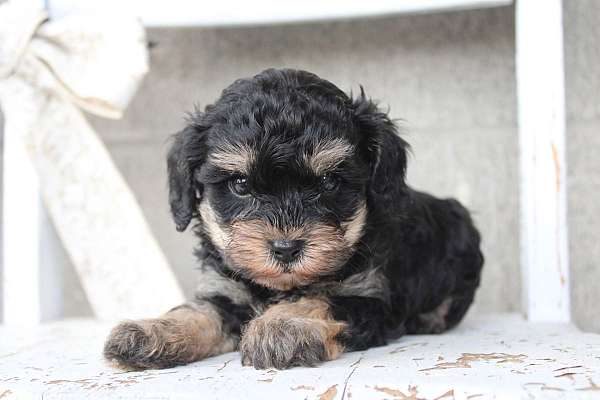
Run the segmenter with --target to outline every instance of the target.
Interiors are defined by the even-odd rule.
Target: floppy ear
[[[354,117],[362,136],[362,146],[371,166],[371,173],[369,191],[370,196],[377,196],[384,200],[389,200],[403,193],[405,186],[405,178],[407,159],[407,153],[409,149],[408,143],[398,136],[398,129],[387,113],[381,111],[373,101],[367,98],[361,86],[361,94],[353,101]]]
[[[207,149],[205,136],[207,128],[192,123],[174,136],[174,140],[168,154],[167,161],[170,209],[178,231],[184,231],[197,213],[197,207],[202,195],[202,185],[194,180],[194,173],[198,167],[202,165],[206,158]]]

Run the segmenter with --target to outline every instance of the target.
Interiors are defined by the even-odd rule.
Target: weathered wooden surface
[[[0,399],[81,399],[85,398],[170,399],[266,399],[273,398],[296,399],[391,399],[584,398],[600,398],[600,335],[582,333],[568,325],[530,324],[515,315],[470,318],[457,329],[444,335],[405,337],[386,346],[363,352],[348,353],[338,360],[326,363],[317,368],[299,368],[283,371],[257,371],[250,367],[241,367],[238,353],[231,353],[175,369],[139,372],[121,372],[106,365],[100,357],[101,346],[111,324],[89,321],[73,321],[46,325],[25,331],[12,327],[0,327]]]
[[[562,7],[562,0],[546,0],[540,9],[540,2],[535,0],[521,0],[516,3],[516,66],[519,132],[521,219],[521,264],[523,284],[523,310],[532,322],[570,322],[570,304],[567,205],[567,184],[565,104]]]

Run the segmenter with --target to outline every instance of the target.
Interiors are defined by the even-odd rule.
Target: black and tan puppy
[[[105,345],[104,357],[126,368],[166,368],[239,349],[244,364],[259,368],[309,366],[338,357],[343,352],[378,346],[407,333],[440,333],[458,324],[473,301],[483,263],[479,235],[467,211],[454,199],[441,200],[409,188],[404,182],[408,144],[398,136],[393,121],[361,92],[354,100],[331,83],[305,71],[269,69],[252,78],[235,81],[214,104],[192,114],[188,127],[176,135],[168,159],[171,210],[178,230],[183,232],[193,219],[202,245],[198,253],[204,273],[195,298],[156,319],[126,322],[115,327]]]

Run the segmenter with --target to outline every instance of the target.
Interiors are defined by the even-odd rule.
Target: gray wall
[[[345,90],[355,90],[363,83],[369,95],[390,107],[392,117],[403,119],[408,141],[412,144],[414,153],[409,166],[409,182],[415,187],[442,196],[456,196],[470,208],[483,235],[486,264],[483,282],[476,301],[476,312],[519,310],[520,303],[520,278],[518,266],[518,189],[516,111],[514,64],[514,9],[509,8],[317,24],[229,29],[153,29],[148,36],[159,44],[152,51],[152,68],[123,121],[92,120],[125,177],[132,187],[160,243],[186,291],[191,293],[195,278],[192,250],[194,241],[190,233],[176,233],[167,211],[164,158],[168,137],[183,126],[184,111],[212,102],[224,87],[238,77],[252,75],[267,67],[290,67],[308,69],[332,81]],[[594,282],[598,280],[599,238],[593,223],[600,211],[594,197],[600,184],[600,164],[593,156],[600,143],[598,135],[600,81],[594,69],[600,60],[598,43],[600,10],[599,2],[570,0],[565,5],[565,24],[567,67],[569,194],[574,315],[583,328],[600,330],[599,310],[592,306],[600,299]],[[90,313],[83,294],[74,280],[70,311],[74,315]]]
[[[600,2],[595,0],[570,0],[565,3],[565,43],[566,71],[567,129],[568,195],[572,298],[573,315],[577,324],[585,330],[600,332],[600,251],[600,77]]]

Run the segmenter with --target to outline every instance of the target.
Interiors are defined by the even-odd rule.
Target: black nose
[[[282,240],[274,240],[269,242],[273,256],[276,259],[281,262],[288,263],[293,261],[299,257],[301,253],[304,246],[304,240],[288,240],[284,239]]]

